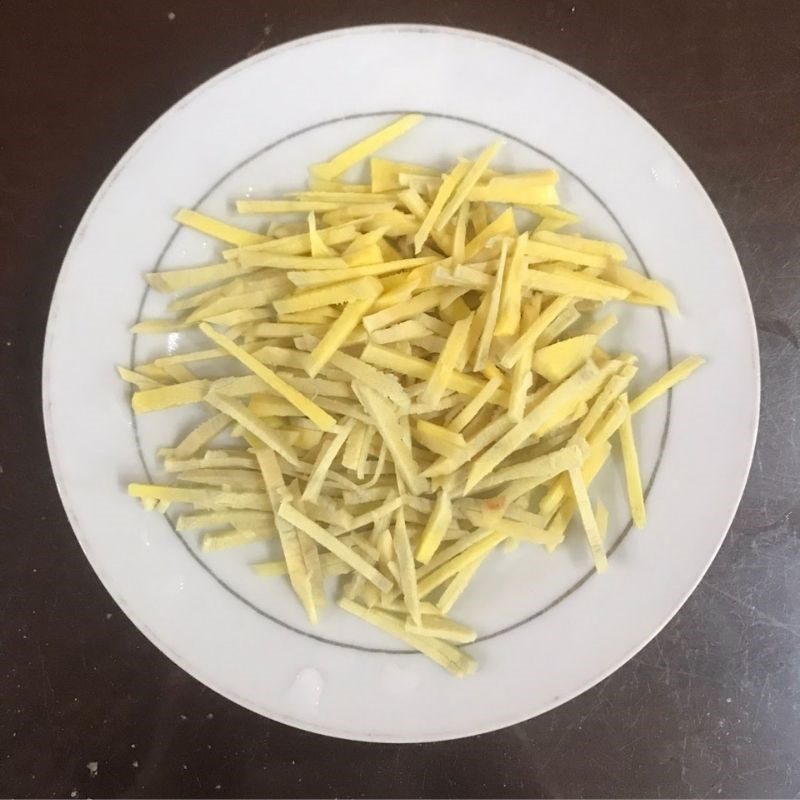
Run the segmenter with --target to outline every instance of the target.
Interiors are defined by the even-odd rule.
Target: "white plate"
[[[61,269],[48,323],[43,370],[44,410],[51,460],[64,504],[79,541],[100,579],[127,615],[164,653],[207,686],[259,713],[295,726],[340,737],[396,742],[447,739],[495,729],[541,713],[587,689],[626,661],[663,627],[697,584],[721,544],[740,498],[750,463],[757,424],[759,369],[752,311],[737,257],[710,200],[686,165],[662,138],[624,103],[585,76],[546,56],[503,40],[461,30],[413,26],[380,26],[337,31],[288,43],[235,66],[194,91],[155,123],[119,162],[87,210]],[[127,481],[159,476],[153,453],[189,422],[185,412],[164,412],[134,421],[114,367],[158,350],[190,346],[181,336],[134,341],[126,329],[139,315],[158,316],[165,302],[143,289],[143,271],[209,261],[216,245],[189,231],[178,231],[170,216],[182,204],[230,217],[230,200],[248,194],[271,194],[299,186],[307,164],[321,160],[405,110],[425,112],[428,121],[386,150],[389,156],[442,164],[502,136],[508,143],[497,164],[527,170],[555,164],[562,172],[563,203],[584,217],[583,230],[623,241],[637,263],[675,288],[684,316],[666,319],[652,310],[621,311],[622,339],[643,357],[642,385],[684,354],[701,353],[709,362],[675,393],[643,412],[638,431],[648,492],[648,530],[630,533],[619,471],[607,470],[605,490],[611,499],[610,569],[604,577],[594,576],[581,536],[551,557],[532,547],[494,556],[464,598],[458,616],[475,624],[481,637],[471,649],[482,665],[475,676],[460,681],[332,606],[313,631],[283,581],[253,578],[245,563],[260,551],[202,554],[158,515],[145,513],[123,490]]]

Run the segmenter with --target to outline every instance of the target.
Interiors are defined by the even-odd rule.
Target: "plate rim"
[[[137,616],[105,579],[80,531],[68,500],[67,483],[56,457],[53,423],[48,412],[51,404],[48,376],[59,296],[62,292],[67,270],[79,245],[86,234],[95,211],[118,176],[125,169],[145,140],[150,138],[168,118],[209,88],[256,63],[288,50],[326,40],[361,34],[423,33],[470,38],[511,49],[547,63],[604,95],[658,138],[660,143],[691,177],[694,191],[699,193],[719,221],[727,257],[740,267],[736,278],[740,283],[749,313],[749,336],[753,354],[753,395],[750,399],[754,413],[750,435],[746,445],[746,464],[735,492],[736,498],[722,532],[698,575],[662,621],[609,667],[588,679],[577,688],[542,706],[535,716],[546,713],[587,691],[618,670],[656,637],[681,609],[703,579],[727,537],[743,496],[752,466],[760,421],[761,370],[759,345],[752,301],[740,260],[721,215],[692,169],[658,129],[621,97],[587,74],[535,48],[498,36],[467,28],[413,23],[385,23],[343,27],[295,38],[238,61],[204,81],[168,107],[126,149],[97,189],[77,226],[62,260],[54,286],[47,317],[41,365],[42,411],[49,462],[61,502],[76,539],[100,583],[129,619],[152,644],[191,677],[241,706],[264,717],[264,711],[205,676],[200,678],[192,667]],[[307,731],[353,741],[405,743],[453,740],[495,731],[531,719],[527,713],[448,735],[416,736],[359,736],[271,711],[267,718]]]

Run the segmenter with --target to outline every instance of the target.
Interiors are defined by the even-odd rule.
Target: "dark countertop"
[[[240,796],[563,796],[800,797],[800,565],[797,421],[800,305],[800,3],[762,0],[544,1],[405,3],[175,0],[122,2],[4,0],[0,41],[0,503],[4,515],[0,558],[0,796]],[[49,299],[64,251],[88,202],[117,159],[154,119],[199,83],[249,54],[302,35],[341,26],[382,21],[424,21],[479,29],[532,45],[590,74],[630,103],[670,140],[708,189],[733,237],[753,296],[762,353],[763,407],[758,448],[744,500],[723,548],[700,587],[655,641],[603,683],[553,712],[509,729],[468,740],[421,746],[386,746],[342,742],[290,729],[237,707],[191,679],[145,640],[110,599],[87,564],[67,523],[50,472],[40,414],[40,357]]]

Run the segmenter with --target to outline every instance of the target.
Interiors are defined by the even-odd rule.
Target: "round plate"
[[[288,43],[236,65],[191,93],[154,124],[120,161],[89,206],[67,254],[52,302],[43,365],[44,415],[53,470],[72,526],[95,571],[125,613],[156,646],[197,679],[243,706],[287,724],[340,737],[395,742],[454,738],[496,729],[541,713],[584,691],[625,662],[663,627],[697,584],[721,544],[742,493],[755,442],[759,389],[758,353],[751,305],[735,251],[708,197],[683,161],[653,129],[619,99],[580,73],[542,54],[506,41],[462,30],[413,26],[377,26],[336,31]],[[493,555],[456,608],[456,616],[476,626],[480,640],[469,648],[481,663],[477,674],[461,681],[331,605],[313,629],[283,579],[258,579],[247,567],[265,545],[209,554],[199,552],[195,537],[176,534],[168,518],[144,512],[125,492],[126,482],[161,477],[154,450],[175,440],[192,421],[192,412],[170,411],[134,419],[114,365],[197,345],[191,336],[131,337],[127,329],[139,317],[159,316],[165,309],[165,299],[144,291],[143,272],[218,259],[218,245],[191,231],[177,229],[171,215],[184,204],[230,219],[233,198],[274,195],[302,185],[306,168],[410,109],[424,113],[427,121],[385,150],[387,156],[443,165],[503,137],[498,168],[521,170],[555,165],[562,173],[562,203],[582,215],[582,231],[623,242],[634,264],[668,283],[678,296],[683,316],[665,317],[652,309],[620,309],[615,345],[641,355],[640,387],[688,353],[702,353],[709,362],[686,383],[636,417],[641,463],[648,490],[648,529],[631,532],[619,466],[607,469],[599,488],[611,511],[609,571],[595,576],[585,544],[577,532],[552,556],[533,546]]]

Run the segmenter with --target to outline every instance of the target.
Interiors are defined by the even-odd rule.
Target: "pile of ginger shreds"
[[[502,543],[509,552],[522,542],[556,549],[574,517],[580,524],[597,571],[607,569],[604,541],[609,512],[589,496],[589,486],[609,457],[615,436],[621,449],[631,516],[639,528],[645,524],[645,507],[632,423],[635,415],[703,362],[689,356],[645,390],[628,398],[638,359],[630,353],[610,354],[598,342],[618,321],[606,307],[615,301],[678,310],[670,290],[625,265],[625,252],[616,244],[558,231],[579,219],[558,206],[557,174],[553,169],[505,175],[489,167],[502,142],[492,143],[472,161],[460,158],[448,172],[374,157],[374,153],[422,121],[411,113],[309,171],[309,189],[274,200],[240,199],[236,208],[242,215],[282,214],[259,234],[184,208],[176,220],[229,245],[220,264],[148,273],[153,290],[181,293],[169,306],[176,318],[140,322],[133,333],[165,333],[197,327],[209,340],[205,350],[169,355],[119,373],[136,387],[131,402],[136,414],[201,403],[211,414],[175,446],[158,452],[176,485],[130,484],[129,493],[160,512],[179,504],[178,531],[201,530],[204,551],[275,538],[281,557],[251,565],[261,576],[285,576],[314,624],[326,602],[325,578],[341,575],[337,603],[462,677],[475,669],[475,661],[458,646],[475,640],[474,630],[450,618],[450,611],[488,555]],[[342,174],[369,158],[370,184],[345,183]],[[198,377],[200,364],[222,359],[227,377]]]

